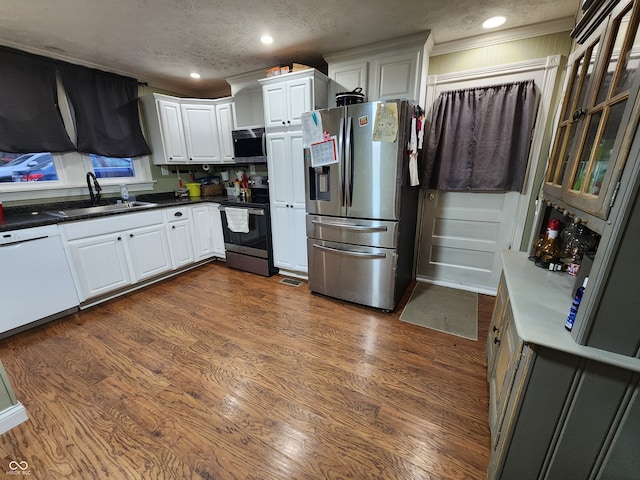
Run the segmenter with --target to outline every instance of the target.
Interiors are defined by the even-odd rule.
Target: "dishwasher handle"
[[[48,238],[48,235],[42,235],[44,236],[40,236],[26,239],[20,239],[0,244],[0,248],[14,245],[19,244],[35,241],[43,239]]]

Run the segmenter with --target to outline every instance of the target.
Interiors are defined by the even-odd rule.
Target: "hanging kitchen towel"
[[[248,209],[244,208],[234,208],[226,207],[225,212],[227,219],[227,223],[229,228],[232,232],[241,233],[249,233],[249,213]]]
[[[418,151],[418,143],[416,131],[417,125],[417,121],[414,115],[411,122],[411,130],[410,141],[408,142],[409,162],[410,184],[411,186],[415,186],[419,185],[419,177],[417,161]]]

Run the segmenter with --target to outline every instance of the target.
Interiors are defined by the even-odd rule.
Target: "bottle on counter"
[[[556,218],[549,221],[546,235],[541,247],[533,254],[536,258],[536,265],[540,267],[555,270],[555,265],[560,265],[561,253],[558,242],[559,242],[558,237],[560,230],[560,222]]]
[[[565,329],[570,332],[572,330],[580,303],[588,282],[589,277],[585,277],[582,286],[577,289],[576,293],[574,298],[567,318],[565,324]]]
[[[129,201],[129,194],[127,186],[125,184],[121,184],[120,187],[120,191],[121,195],[122,203],[127,204]]]

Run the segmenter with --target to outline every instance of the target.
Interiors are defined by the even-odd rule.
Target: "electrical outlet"
[[[249,171],[250,175],[254,175],[256,174],[256,170],[255,165],[250,165],[249,167]]]
[[[164,166],[161,166],[161,175],[164,176],[168,176],[170,172],[169,171],[168,167]]]

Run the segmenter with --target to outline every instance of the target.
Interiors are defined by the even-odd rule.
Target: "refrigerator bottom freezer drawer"
[[[397,254],[395,249],[367,247],[308,238],[309,278],[309,289],[314,292],[355,303],[391,311],[396,307],[395,293],[396,289]]]

